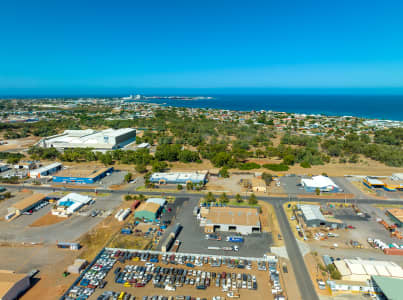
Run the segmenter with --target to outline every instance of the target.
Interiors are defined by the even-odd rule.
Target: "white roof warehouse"
[[[327,192],[339,192],[340,190],[339,186],[333,182],[330,178],[325,176],[320,175],[318,176],[314,176],[310,179],[301,179],[301,184],[307,192],[315,192],[318,188],[320,191]]]
[[[46,148],[53,147],[62,150],[68,148],[93,148],[96,150],[110,150],[124,147],[135,140],[136,136],[136,130],[131,128],[123,128],[115,130],[110,128],[102,131],[97,131],[92,129],[82,130],[65,130],[63,134],[48,137],[40,141],[39,145]]]

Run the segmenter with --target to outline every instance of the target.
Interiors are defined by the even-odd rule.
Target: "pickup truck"
[[[231,291],[227,293],[227,296],[230,298],[240,298],[240,295],[237,293],[233,293],[235,292]]]

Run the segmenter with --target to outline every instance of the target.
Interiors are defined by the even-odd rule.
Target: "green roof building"
[[[156,203],[148,202],[144,202],[136,209],[135,214],[135,218],[142,219],[144,219],[152,221],[156,220],[159,214],[160,210],[160,205]]]
[[[374,288],[378,291],[380,295],[378,296],[383,296],[384,298],[382,299],[393,300],[398,300],[403,299],[403,279],[397,278],[378,276],[373,276],[371,277]]]

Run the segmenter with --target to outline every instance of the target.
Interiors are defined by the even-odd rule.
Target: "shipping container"
[[[384,251],[384,253],[388,255],[403,255],[403,249],[393,248],[386,248],[382,250]]]

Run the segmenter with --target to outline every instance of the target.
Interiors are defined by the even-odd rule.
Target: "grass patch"
[[[225,205],[238,206],[244,206],[256,208],[260,207],[261,206],[257,203],[258,204],[249,204],[247,200],[244,200],[244,201],[240,203],[235,200],[231,200]]]
[[[115,237],[108,245],[108,247],[116,248],[135,249],[145,249],[149,247],[152,242],[152,240],[150,239],[146,239],[142,237],[138,237],[131,235],[123,235],[119,234],[115,236]]]

